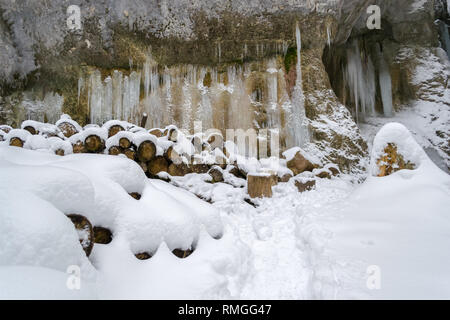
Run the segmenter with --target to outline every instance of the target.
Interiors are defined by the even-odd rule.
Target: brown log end
[[[148,162],[148,171],[151,175],[156,176],[158,173],[163,172],[168,172],[169,164],[165,157],[161,156],[158,156]]]
[[[80,141],[72,145],[73,149],[73,153],[86,153],[87,151],[85,147],[83,142]]]
[[[79,236],[79,241],[81,245],[87,256],[90,255],[93,247],[94,241],[93,242],[94,236],[93,229],[91,224],[87,218],[81,215],[77,214],[68,214],[67,217],[71,220],[78,232]]]
[[[67,122],[63,122],[59,124],[58,127],[60,129],[64,136],[68,138],[78,133],[78,132],[73,124]]]
[[[109,229],[102,227],[96,226],[93,228],[94,236],[94,241],[95,243],[106,244],[110,243],[112,240],[112,233]]]
[[[178,249],[174,249],[172,252],[173,254],[179,258],[186,258],[192,254],[193,252],[194,251],[190,249],[186,250]]]
[[[141,198],[141,194],[137,192],[136,192],[129,193],[130,196],[137,200],[140,200]]]
[[[89,135],[85,140],[85,147],[88,152],[93,153],[97,153],[103,151],[104,147],[105,147],[104,142],[99,136],[95,135]]]
[[[123,155],[124,153],[126,157],[132,160],[135,160],[136,158],[136,153],[133,149],[129,148],[124,150],[123,151]]]
[[[272,187],[278,183],[277,177],[274,175],[253,175],[249,174],[247,177],[247,187],[248,193],[251,198],[255,198],[272,197]]]
[[[119,139],[119,146],[123,148],[124,149],[130,148],[131,146],[131,141],[127,138],[123,137]]]
[[[30,126],[26,126],[25,128],[24,126],[24,130],[28,131],[30,134],[35,135],[38,133],[34,127]]]
[[[62,149],[57,149],[55,152],[55,154],[59,156],[63,156],[65,155],[65,151]]]
[[[154,158],[156,154],[156,147],[154,143],[152,141],[146,140],[141,143],[138,148],[137,152],[137,156],[139,160],[143,162],[147,162]]]
[[[108,131],[108,137],[111,137],[117,134],[118,132],[126,130],[120,125],[114,125],[110,127]]]
[[[24,144],[24,143],[21,139],[17,137],[14,137],[10,139],[10,141],[9,145],[11,146],[20,147],[22,148]]]
[[[110,155],[118,155],[122,153],[123,153],[123,149],[121,147],[117,146],[113,146],[109,148],[108,153]]]

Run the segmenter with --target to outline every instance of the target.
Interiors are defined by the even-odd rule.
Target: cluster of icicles
[[[345,79],[350,91],[352,101],[355,106],[355,115],[357,122],[364,119],[367,115],[375,116],[376,91],[376,76],[374,64],[370,56],[361,53],[358,43],[355,39],[350,47],[347,51],[347,64],[345,72]],[[392,116],[393,112],[392,91],[392,85],[390,72],[387,64],[380,49],[378,49],[377,56],[379,67],[379,72],[378,77],[383,107],[383,112],[385,116]]]
[[[203,130],[214,128],[221,130],[230,129],[268,128],[284,131],[287,146],[304,146],[310,141],[305,114],[300,58],[297,62],[297,80],[290,98],[284,79],[284,71],[275,58],[265,61],[263,88],[254,85],[260,82],[252,76],[252,71],[249,64],[231,66],[224,72],[218,72],[216,68],[192,65],[185,65],[169,67],[163,67],[157,64],[149,53],[144,64],[138,69],[128,74],[115,70],[103,80],[99,70],[94,71],[84,79],[80,77],[78,89],[79,99],[81,94],[87,94],[91,123],[100,124],[112,119],[119,119],[138,124],[144,112],[149,115],[148,128],[162,127],[172,124],[184,129],[191,130],[195,123],[201,122]],[[300,29],[296,24],[297,56],[300,57],[301,44]],[[256,112],[260,108],[267,118],[262,122],[258,122]],[[280,49],[286,51],[285,46]]]

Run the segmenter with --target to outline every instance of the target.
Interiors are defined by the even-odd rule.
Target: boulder
[[[316,183],[317,182],[313,179],[309,180],[299,180],[295,181],[295,185],[300,193],[301,192],[312,190],[315,187]]]
[[[300,151],[297,151],[294,156],[293,158],[288,161],[287,162],[287,167],[292,171],[294,175],[297,175],[305,171],[312,171],[314,168],[314,164],[312,163],[302,155]]]
[[[222,182],[224,181],[223,174],[223,172],[221,168],[217,166],[213,166],[208,172],[209,175],[211,176],[212,180],[213,183]]]
[[[277,176],[269,174],[247,174],[247,185],[248,193],[251,198],[255,198],[272,197],[272,187],[278,183]]]

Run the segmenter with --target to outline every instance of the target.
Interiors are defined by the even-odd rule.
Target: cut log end
[[[147,162],[151,160],[155,157],[156,153],[156,147],[154,143],[151,141],[147,140],[142,142],[139,146],[137,151],[137,155],[138,159],[142,162]]]
[[[141,198],[141,194],[137,192],[132,192],[134,193],[129,193],[130,196],[137,200],[140,200]]]
[[[12,146],[18,147],[22,148],[24,144],[24,143],[21,139],[17,137],[14,137],[10,139],[10,141],[9,145]]]
[[[77,214],[68,214],[67,217],[71,220],[78,232],[79,236],[79,241],[81,245],[87,256],[91,254],[94,242],[94,234],[93,229],[91,224],[87,218],[81,215]]]
[[[108,131],[108,137],[111,137],[117,134],[118,132],[126,130],[120,125],[114,125],[110,127]]]
[[[140,260],[146,260],[151,258],[153,256],[150,253],[146,252],[141,252],[143,253],[139,253],[135,254],[135,257]]]
[[[68,138],[78,133],[77,129],[76,128],[73,124],[67,122],[63,122],[59,124],[58,127],[60,129],[64,136]]]
[[[173,254],[179,258],[184,259],[182,258],[187,258],[189,256],[193,253],[193,250],[190,249],[186,250],[178,249],[174,249],[172,252]]]
[[[85,147],[88,152],[93,153],[98,153],[102,151],[103,151],[104,147],[105,147],[104,142],[99,136],[95,135],[89,135],[85,140]]]
[[[94,241],[95,243],[104,244],[109,244],[112,240],[112,232],[108,229],[103,227],[95,226],[93,229],[94,237]]]

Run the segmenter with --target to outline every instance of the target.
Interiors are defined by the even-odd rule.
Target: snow
[[[406,127],[398,123],[390,123],[383,126],[371,144],[371,170],[363,183],[358,183],[361,177],[344,174],[328,179],[315,178],[313,173],[305,173],[273,187],[273,198],[248,199],[245,180],[233,176],[224,169],[224,182],[211,184],[209,174],[189,174],[183,177],[174,177],[170,184],[160,180],[147,179],[137,163],[125,158],[99,154],[73,154],[62,157],[37,151],[0,145],[0,181],[8,181],[0,186],[0,272],[1,298],[88,299],[350,299],[450,298],[449,245],[450,216],[447,209],[450,205],[450,177],[435,165]],[[64,214],[83,214],[95,226],[107,227],[113,232],[113,241],[108,244],[95,244],[91,255],[87,259],[78,241],[78,234]],[[375,161],[387,143],[396,143],[400,154],[417,165],[414,170],[400,170],[387,177],[374,177]],[[270,159],[256,163],[235,153],[233,158],[258,174],[272,172]],[[68,290],[65,285],[69,275],[66,271],[69,265],[80,265],[82,272],[81,290]],[[369,290],[367,270],[374,266],[381,271],[381,290]],[[299,194],[294,181],[316,179],[314,189]],[[173,249],[194,249],[193,253],[183,260],[171,253]],[[138,260],[133,254],[148,252],[153,256],[146,260]],[[143,195],[139,201],[128,195],[135,191]],[[299,150],[294,149],[285,154],[287,158]],[[168,137],[154,139],[159,143]]]

